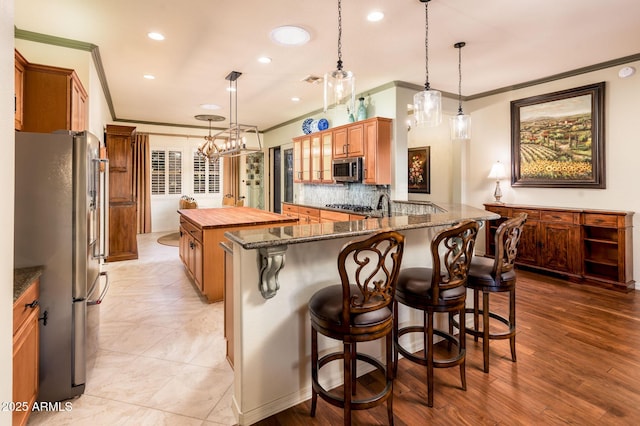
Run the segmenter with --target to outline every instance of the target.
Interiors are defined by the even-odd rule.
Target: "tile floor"
[[[209,304],[201,297],[187,276],[178,256],[178,248],[157,244],[157,238],[165,233],[138,235],[139,259],[105,264],[111,284],[104,301],[100,306],[100,320],[98,348],[93,367],[89,369],[85,393],[72,401],[72,410],[64,412],[35,412],[30,418],[28,425],[205,425],[232,425],[236,423],[231,408],[231,397],[233,390],[233,373],[225,358],[225,341],[223,335],[223,302]]]

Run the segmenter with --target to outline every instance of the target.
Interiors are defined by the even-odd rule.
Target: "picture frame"
[[[424,147],[408,148],[408,193],[421,193],[430,194],[430,149],[429,145]]]
[[[512,166],[511,185],[515,187],[568,188],[605,188],[604,111],[605,81],[594,84],[517,100],[511,102],[511,162]]]

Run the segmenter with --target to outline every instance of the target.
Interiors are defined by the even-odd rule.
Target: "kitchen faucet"
[[[379,198],[378,203],[376,209],[378,210],[382,210],[383,208],[383,199],[386,198],[387,203],[387,216],[391,217],[391,203],[389,195],[386,193],[382,193]]]

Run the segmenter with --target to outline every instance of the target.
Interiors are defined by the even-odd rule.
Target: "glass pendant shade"
[[[451,140],[467,140],[471,139],[471,119],[470,115],[460,113],[450,119],[451,129]]]
[[[324,75],[324,111],[326,112],[330,109],[344,109],[346,114],[347,107],[352,113],[355,105],[355,77],[351,71],[337,70]]]
[[[442,120],[442,109],[441,92],[434,90],[425,90],[414,95],[413,103],[414,109],[414,122],[416,126],[421,127],[421,126],[432,127],[439,125]]]

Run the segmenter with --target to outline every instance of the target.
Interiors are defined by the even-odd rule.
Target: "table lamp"
[[[490,178],[496,179],[496,185],[494,193],[495,201],[497,203],[502,203],[500,200],[502,196],[500,185],[500,179],[506,178],[506,171],[504,165],[498,161],[492,165],[492,167],[488,176]]]

